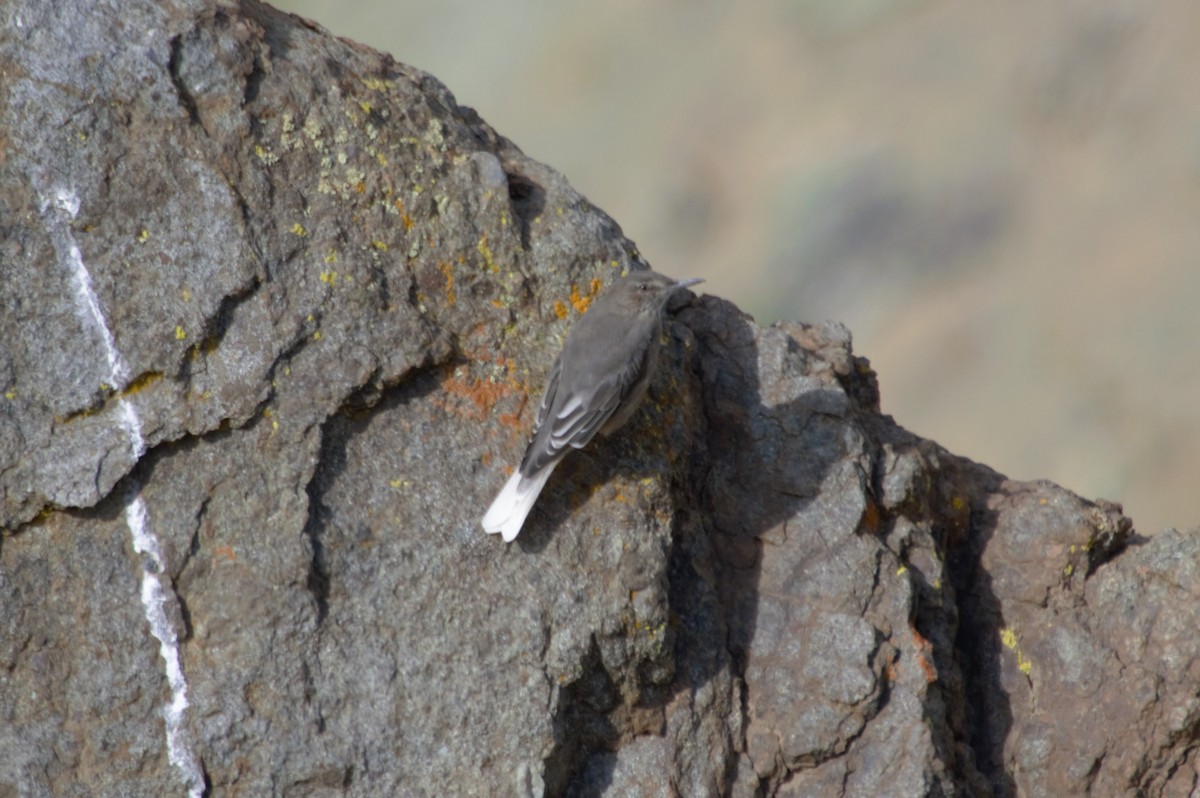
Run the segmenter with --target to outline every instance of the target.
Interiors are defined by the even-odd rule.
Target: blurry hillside
[[[766,323],[779,318],[846,321],[880,376],[884,409],[909,429],[1018,478],[1048,477],[1082,494],[1120,500],[1143,534],[1200,522],[1200,370],[1195,349],[1200,327],[1200,79],[1200,6],[1193,1],[963,4],[885,0],[799,0],[747,4],[685,3],[407,3],[282,0],[276,4],[430,72],[531,156],[561,170],[578,189],[620,222],[656,269],[677,276],[704,276],[707,291],[731,299]]]

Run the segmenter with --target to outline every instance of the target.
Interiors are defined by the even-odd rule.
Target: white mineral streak
[[[178,769],[186,784],[190,798],[199,798],[205,794],[205,784],[203,774],[188,739],[184,722],[186,709],[188,705],[186,680],[181,666],[176,632],[166,613],[167,598],[160,575],[165,569],[157,539],[148,526],[145,505],[140,496],[133,493],[124,511],[131,534],[135,551],[147,557],[150,561],[143,570],[141,597],[152,633],[159,642],[160,655],[164,659],[166,676],[171,690],[171,699],[164,709],[164,716],[169,760]]]
[[[144,556],[147,561],[142,573],[141,598],[150,630],[157,640],[172,698],[163,711],[169,761],[179,772],[187,787],[190,798],[200,798],[205,792],[204,777],[188,737],[184,721],[187,705],[187,685],[180,661],[177,634],[167,614],[168,596],[161,576],[166,570],[158,539],[149,526],[145,504],[135,484],[128,497],[125,515],[135,551]],[[47,214],[48,227],[58,255],[70,273],[74,288],[77,310],[84,324],[96,330],[101,339],[108,367],[107,383],[119,392],[129,376],[95,294],[90,275],[66,222],[54,214]],[[128,439],[134,459],[140,458],[146,449],[136,408],[128,398],[119,397],[117,404],[119,422]],[[81,206],[78,198],[72,191],[60,189],[53,192],[53,207],[74,218]]]

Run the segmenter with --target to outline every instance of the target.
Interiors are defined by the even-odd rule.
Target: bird
[[[629,421],[645,395],[657,364],[665,305],[675,291],[704,281],[699,278],[676,280],[650,270],[639,270],[619,278],[599,296],[570,332],[553,366],[537,414],[532,435],[521,462],[495,498],[480,522],[487,534],[500,534],[507,543],[515,539],[550,475],[569,450],[583,448],[598,433],[608,436]]]

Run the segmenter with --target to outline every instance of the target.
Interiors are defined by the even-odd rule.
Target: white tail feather
[[[551,473],[557,464],[556,460],[545,467],[531,478],[523,478],[519,470],[515,472],[505,484],[483,517],[481,523],[484,530],[490,534],[500,533],[506,542],[510,542],[516,538]]]

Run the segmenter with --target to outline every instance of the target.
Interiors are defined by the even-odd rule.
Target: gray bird
[[[702,279],[676,281],[652,271],[637,271],[615,281],[573,327],[553,367],[537,415],[533,435],[521,463],[494,500],[481,522],[486,533],[500,533],[506,542],[515,539],[551,473],[570,448],[583,448],[598,432],[608,436],[629,420],[644,396],[657,364],[663,311],[669,297],[677,289],[700,283]]]

